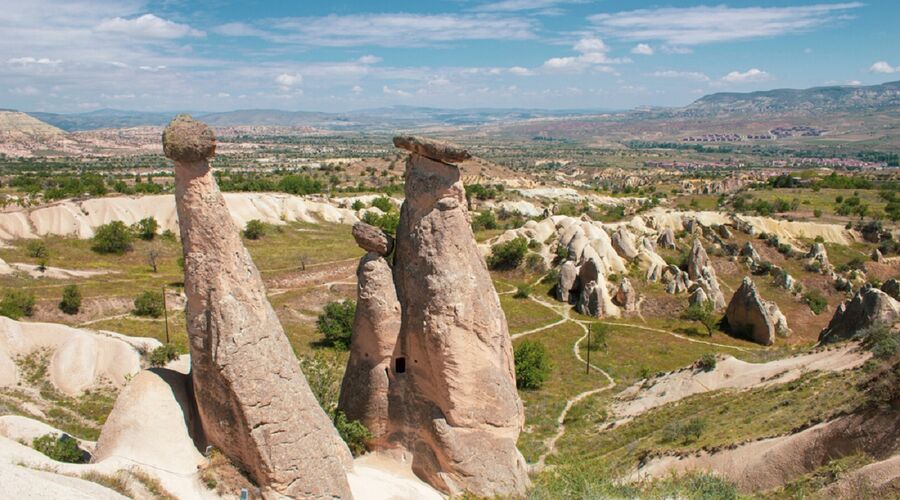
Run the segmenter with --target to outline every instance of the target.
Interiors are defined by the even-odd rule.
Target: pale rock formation
[[[674,231],[670,228],[668,228],[663,230],[660,234],[657,239],[657,244],[662,248],[672,249],[675,250],[676,246]]]
[[[648,281],[655,282],[660,280],[668,265],[662,257],[655,252],[642,246],[639,251],[636,261],[639,268],[645,271],[645,276]]]
[[[733,238],[733,235],[726,225],[717,225],[715,229],[718,235],[719,236],[724,239],[729,239]]]
[[[749,277],[745,277],[740,287],[734,294],[729,304],[725,314],[731,333],[763,345],[773,345],[776,335],[786,336],[790,333],[785,319],[775,303],[764,301],[760,296],[753,282]]]
[[[189,333],[193,388],[202,428],[208,440],[248,473],[268,493],[296,497],[329,497],[352,498],[345,472],[352,466],[351,454],[309,388],[276,315],[267,298],[262,278],[240,239],[238,228],[231,220],[208,163],[215,150],[215,138],[211,128],[182,114],[172,121],[163,133],[163,148],[167,157],[175,161],[176,202],[184,251],[187,329]]]
[[[616,293],[613,300],[618,306],[622,307],[625,312],[632,312],[637,310],[637,293],[627,278],[623,278],[616,290]]]
[[[560,266],[558,283],[556,289],[557,300],[568,303],[573,301],[574,297],[573,291],[575,291],[578,274],[578,270],[572,260],[567,260]]]
[[[505,317],[471,230],[459,168],[449,163],[469,157],[462,148],[421,139],[395,138],[395,144],[412,152],[407,162],[405,193],[395,249],[394,278],[402,314],[389,391],[391,441],[411,452],[413,472],[431,485],[450,494],[468,492],[481,496],[522,496],[529,484],[525,462],[515,445],[524,421],[524,409],[516,390],[512,348]]]
[[[694,239],[691,251],[688,260],[688,269],[687,271],[690,279],[695,280],[702,276],[702,269],[710,267],[710,263],[709,258],[704,248],[699,239]]]
[[[741,248],[739,255],[747,259],[748,263],[752,266],[756,265],[762,260],[760,256],[756,250],[753,246],[751,242],[747,241]]]
[[[830,343],[851,338],[857,333],[864,329],[877,324],[892,326],[900,319],[900,303],[882,290],[866,285],[849,300],[839,305],[828,325],[819,334],[819,343]]]
[[[886,293],[891,297],[896,300],[900,300],[900,281],[894,278],[887,280],[881,285],[881,290]]]
[[[349,359],[342,383],[338,406],[351,420],[360,420],[374,436],[369,446],[378,447],[389,431],[389,412],[388,397],[390,380],[388,375],[401,323],[400,308],[390,266],[384,257],[391,252],[393,239],[379,229],[360,222],[353,226],[353,233],[362,249],[377,248],[382,251],[370,251],[360,259],[357,271],[357,303],[352,332]],[[361,239],[358,235],[368,235]]]
[[[620,256],[624,259],[630,261],[636,258],[638,254],[635,244],[633,235],[623,227],[619,227],[613,234],[611,238],[611,242],[613,247]]]
[[[692,280],[697,281],[704,289],[708,297],[713,302],[715,309],[722,309],[725,305],[725,298],[719,287],[715,271],[704,248],[699,239],[695,239],[691,251],[688,262],[688,277]]]
[[[706,293],[703,288],[699,286],[695,286],[689,298],[689,305],[701,305],[707,302],[709,299]]]
[[[620,313],[619,309],[613,302],[608,289],[606,280],[600,264],[594,259],[588,259],[581,267],[579,271],[579,282],[581,286],[580,296],[576,304],[576,310],[582,314],[589,316],[601,318],[606,317],[618,317]]]
[[[780,287],[786,290],[792,291],[796,288],[797,282],[785,269],[781,268],[777,268],[775,271],[775,284]]]
[[[647,236],[641,236],[639,245],[641,249],[642,248],[652,252],[656,252],[656,243],[652,239]]]
[[[386,256],[390,254],[393,249],[394,242],[393,237],[387,234],[379,228],[362,222],[358,222],[352,226],[352,234],[356,242],[360,247],[368,252],[372,252],[382,256]]]
[[[663,271],[662,280],[666,285],[666,292],[670,294],[677,294],[687,292],[693,283],[686,272],[674,265],[670,265]]]
[[[812,244],[810,250],[806,256],[809,264],[817,262],[820,267],[821,272],[825,273],[829,272],[833,269],[828,259],[827,253],[824,244],[816,242]]]
[[[876,248],[872,250],[871,256],[871,260],[875,262],[882,262],[883,260],[883,256],[879,249],[877,248]]]

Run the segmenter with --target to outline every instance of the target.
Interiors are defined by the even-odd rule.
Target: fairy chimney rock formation
[[[676,248],[675,237],[674,232],[671,228],[667,228],[660,233],[657,239],[657,243],[661,248],[674,249]]]
[[[570,302],[574,300],[572,291],[575,289],[578,276],[578,270],[573,260],[566,260],[560,267],[559,275],[556,290],[557,299],[563,302]]]
[[[882,324],[890,327],[900,320],[900,303],[882,290],[867,285],[861,289],[849,300],[839,305],[834,315],[825,329],[820,332],[819,343],[830,343],[851,338],[860,331],[873,325]]]
[[[471,229],[459,167],[452,164],[470,157],[464,148],[416,137],[396,137],[393,144],[411,152],[406,165],[405,196],[397,232],[394,273],[402,320],[391,375],[390,395],[392,441],[403,445],[412,455],[412,471],[433,486],[452,495],[467,492],[480,496],[523,496],[529,484],[525,461],[515,445],[524,421],[523,406],[516,389],[512,348],[504,313]]]
[[[634,241],[634,237],[626,230],[622,227],[619,227],[613,234],[611,240],[612,245],[616,252],[623,258],[630,261],[636,258],[638,254]]]
[[[193,390],[203,431],[209,442],[248,473],[267,494],[301,497],[352,498],[345,473],[352,465],[352,456],[312,393],[273,309],[267,299],[263,280],[243,245],[210,169],[208,160],[215,152],[215,138],[211,128],[187,115],[180,115],[169,124],[162,135],[165,155],[175,162],[176,204],[184,253],[187,328],[189,336]]]
[[[359,246],[370,251],[360,261],[357,271],[357,305],[353,324],[349,358],[341,387],[338,409],[344,412],[349,419],[361,421],[372,433],[374,437],[369,444],[373,447],[381,447],[389,429],[389,411],[388,394],[390,381],[388,375],[400,327],[400,304],[397,298],[391,268],[384,256],[390,253],[394,240],[378,228],[360,222],[354,225],[352,232]]]
[[[767,302],[761,298],[753,282],[749,277],[745,277],[728,305],[725,316],[732,334],[763,345],[773,345],[776,335],[786,336],[790,333],[785,318],[774,302]]]

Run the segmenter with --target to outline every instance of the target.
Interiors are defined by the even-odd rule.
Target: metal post
[[[165,296],[166,291],[165,284],[162,288],[162,294],[164,306],[164,316],[165,326],[166,344],[170,344],[169,332],[169,328],[167,316],[167,312],[166,295]]]
[[[586,374],[589,374],[590,368],[590,364],[591,342],[591,335],[592,325],[587,326],[587,355],[586,370]]]

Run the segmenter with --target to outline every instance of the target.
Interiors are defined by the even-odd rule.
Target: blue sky
[[[0,0],[0,107],[34,111],[76,112],[104,108],[165,111],[270,108],[293,110],[339,111],[394,105],[451,107],[630,108],[646,105],[682,106],[707,93],[840,84],[871,84],[900,79],[900,2],[892,0],[835,2],[790,0],[628,2],[608,0],[479,0],[365,2],[361,1],[99,0]]]

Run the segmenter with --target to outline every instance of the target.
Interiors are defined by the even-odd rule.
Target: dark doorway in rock
[[[395,359],[395,372],[399,374],[405,373],[406,369],[406,362],[405,357],[399,357]]]

